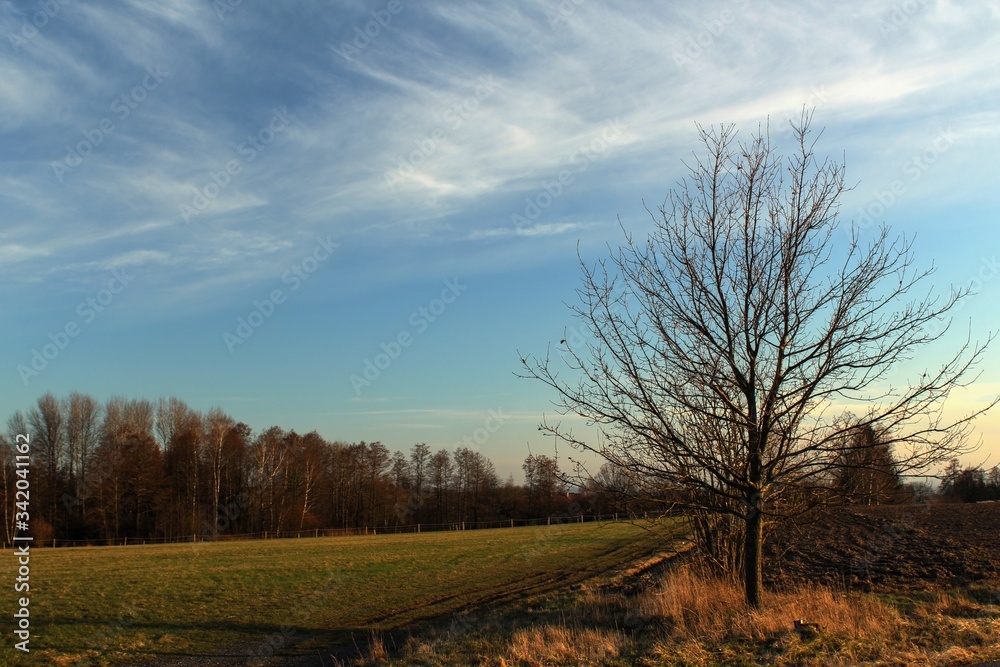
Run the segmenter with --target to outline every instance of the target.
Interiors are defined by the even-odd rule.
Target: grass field
[[[423,619],[442,616],[478,603],[567,586],[663,548],[677,529],[675,525],[639,526],[623,522],[399,535],[235,542],[34,550],[31,556],[31,654],[15,650],[11,616],[17,596],[13,589],[17,561],[10,550],[0,553],[0,572],[7,583],[0,595],[7,620],[0,663],[24,665],[116,664],[167,655],[205,654],[226,647],[244,654],[269,655],[269,644],[281,653],[310,651],[344,642],[373,630],[387,630]]]

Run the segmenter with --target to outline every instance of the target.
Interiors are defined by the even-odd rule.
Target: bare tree
[[[386,489],[390,486],[391,478],[391,455],[388,449],[378,441],[368,444],[361,442],[358,450],[360,466],[359,468],[364,506],[365,525],[376,525],[387,521],[391,507],[386,496]]]
[[[408,508],[413,514],[413,521],[420,524],[422,516],[421,512],[422,506],[426,499],[425,493],[432,454],[429,446],[425,442],[413,445],[410,454],[410,468],[412,472],[412,488],[410,492],[410,497],[414,502],[408,503]]]
[[[100,444],[95,451],[92,465],[96,481],[98,509],[106,538],[118,539],[125,530],[137,529],[155,493],[155,482],[162,474],[161,461],[149,459],[153,453],[159,454],[153,435],[154,412],[152,404],[147,399],[126,399],[120,396],[112,396],[105,404]]]
[[[495,491],[499,484],[494,464],[483,454],[462,448],[457,448],[456,453],[456,462],[461,458],[468,467],[468,505],[471,511],[471,517],[474,525],[478,525],[479,522],[488,511],[487,503],[493,496]]]
[[[3,485],[4,539],[5,544],[12,544],[12,540],[15,533],[15,511],[17,470],[16,461],[16,445],[19,441],[17,437],[29,434],[28,423],[22,411],[18,410],[9,417],[6,424],[6,433],[0,435],[0,481]]]
[[[848,502],[866,505],[875,505],[896,500],[901,494],[902,486],[896,470],[895,460],[890,446],[886,444],[884,435],[877,432],[873,426],[868,425],[843,434],[842,452],[837,461],[837,468],[834,472],[833,487],[840,497]]]
[[[729,518],[742,532],[742,572],[748,604],[760,606],[764,525],[791,513],[802,488],[828,478],[842,452],[843,430],[871,425],[891,434],[900,473],[916,473],[968,449],[966,436],[972,419],[989,407],[949,420],[941,412],[951,390],[976,380],[973,371],[985,348],[968,340],[935,369],[901,385],[892,374],[948,329],[938,326],[964,293],[960,289],[941,299],[921,290],[933,269],[915,270],[910,239],[892,237],[885,226],[863,238],[857,226],[836,237],[840,196],[847,190],[843,165],[814,157],[809,114],[804,112],[800,121],[791,123],[796,150],[783,159],[765,127],[742,143],[732,126],[698,130],[707,154],[689,165],[690,174],[652,215],[654,228],[645,244],[626,233],[626,243],[594,267],[583,263],[582,303],[572,309],[593,338],[560,352],[565,365],[547,356],[523,358],[526,374],[556,389],[560,413],[580,415],[602,431],[597,445],[559,424],[542,423],[543,431],[680,493],[687,506]],[[859,413],[851,421],[844,418],[845,405]]]
[[[62,411],[58,400],[49,392],[37,399],[37,405],[29,410],[27,416],[28,425],[33,433],[32,444],[32,452],[39,465],[38,495],[44,499],[44,519],[52,526],[56,526],[58,502],[65,471],[67,467],[65,430]]]
[[[162,410],[163,404],[157,406],[157,431],[164,448],[165,473],[169,483],[172,511],[172,526],[182,534],[190,535],[202,530],[206,518],[201,513],[203,480],[202,469],[203,431],[201,414],[188,408],[183,402],[177,401],[166,411]]]
[[[69,490],[63,497],[63,503],[67,510],[81,520],[86,514],[86,503],[92,491],[88,471],[93,456],[100,442],[101,428],[101,406],[93,397],[79,392],[72,392],[68,398],[63,400],[63,407],[68,455],[68,473]]]
[[[435,520],[441,522],[450,520],[450,494],[454,470],[454,464],[450,453],[445,449],[441,449],[431,456],[429,467],[429,479],[435,500]]]
[[[564,496],[565,492],[561,479],[563,475],[560,470],[556,459],[543,455],[529,455],[521,466],[524,472],[529,514],[549,516],[554,515],[554,504],[560,496]]]
[[[276,513],[280,514],[278,492],[280,479],[286,475],[287,451],[285,446],[286,434],[281,428],[274,426],[262,432],[255,438],[251,451],[251,464],[250,487],[256,501],[253,506],[258,518],[257,530],[273,530],[277,527]]]
[[[210,510],[212,518],[216,516],[220,508],[221,487],[225,460],[224,453],[224,446],[228,433],[237,423],[219,408],[211,408],[204,420],[204,439],[211,476],[212,504]],[[214,520],[211,525],[216,526]]]
[[[313,431],[302,437],[296,457],[299,470],[300,484],[302,491],[302,507],[300,515],[299,528],[300,532],[305,528],[306,518],[311,516],[317,505],[317,497],[324,470],[324,453],[328,448],[328,444],[317,432]]]
[[[642,499],[641,485],[630,472],[610,463],[604,463],[596,475],[586,480],[584,487],[591,496],[595,514],[614,513],[626,513],[630,511],[630,501],[637,498]]]
[[[167,399],[160,398],[156,401],[155,412],[155,430],[159,446],[164,452],[169,449],[177,436],[184,430],[191,411],[185,402],[175,397]]]

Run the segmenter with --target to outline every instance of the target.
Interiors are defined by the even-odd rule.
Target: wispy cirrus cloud
[[[275,266],[238,239],[263,224],[296,228],[272,253],[292,260],[297,236],[333,231],[367,249],[390,237],[402,244],[437,244],[431,260],[411,269],[449,262],[455,243],[531,242],[562,252],[566,237],[595,231],[575,220],[593,219],[588,210],[595,196],[611,202],[624,182],[633,200],[664,192],[691,145],[692,122],[750,122],[792,115],[806,103],[818,106],[820,122],[847,124],[853,146],[863,146],[872,136],[904,146],[926,131],[912,109],[919,107],[990,134],[988,105],[998,99],[996,11],[931,2],[899,29],[908,37],[884,34],[880,23],[893,7],[889,2],[820,12],[818,3],[781,3],[771,12],[727,2],[680,9],[626,2],[613,6],[586,2],[560,21],[556,3],[426,3],[407,7],[352,61],[336,53],[371,17],[361,4],[340,10],[240,6],[222,20],[206,4],[185,0],[150,5],[132,0],[98,5],[66,4],[63,14],[18,54],[1,54],[6,75],[0,85],[7,142],[20,157],[0,164],[3,203],[13,204],[19,222],[8,243],[45,250],[8,253],[12,264],[31,262],[29,271],[47,273],[46,261],[78,252],[85,261],[61,263],[81,268],[126,253],[123,243],[155,248],[171,257],[204,256],[221,272],[239,266],[240,280],[271,281]],[[50,164],[107,114],[111,99],[134,86],[144,67],[159,63],[172,74],[62,185],[53,181]],[[510,215],[597,135],[608,119],[618,119],[628,130],[583,173],[557,204],[527,227],[510,225]],[[224,187],[191,224],[184,225],[177,208],[239,154],[239,145],[262,128],[275,105],[288,107],[296,121]],[[54,241],[43,229],[75,219],[88,233]],[[711,42],[680,67],[675,56],[706,30]],[[215,277],[179,274],[182,282],[228,283]],[[386,178],[406,163],[411,171],[390,189]],[[736,11],[733,24],[712,24],[727,7]],[[612,226],[618,204],[597,213]],[[274,30],[254,37],[243,28],[267,26]],[[176,261],[159,269],[185,271],[187,261]],[[895,134],[885,134],[884,119],[897,119]],[[506,254],[477,262],[492,269]],[[226,239],[226,248],[198,251]]]

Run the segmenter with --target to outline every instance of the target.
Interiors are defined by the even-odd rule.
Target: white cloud
[[[232,272],[241,279],[267,280],[274,267],[266,262],[256,271],[240,263],[258,258],[252,240],[261,226],[292,224],[299,234],[333,230],[372,245],[392,238],[401,243],[439,241],[431,261],[445,263],[450,242],[503,238],[562,249],[566,237],[587,229],[573,219],[599,219],[585,210],[596,197],[619,207],[617,197],[661,196],[682,171],[680,161],[692,147],[693,121],[754,123],[770,115],[778,124],[805,104],[816,103],[818,124],[850,126],[852,145],[863,148],[872,141],[909,147],[928,131],[914,122],[920,115],[967,121],[962,131],[996,137],[992,109],[1000,97],[995,71],[1000,59],[993,14],[951,3],[929,5],[888,38],[879,31],[879,22],[894,6],[888,1],[857,8],[832,8],[814,3],[738,8],[732,22],[708,33],[708,43],[691,62],[680,67],[674,57],[734,3],[709,3],[681,10],[639,3],[584,3],[557,25],[549,23],[557,5],[428,2],[407,9],[350,64],[331,50],[342,38],[320,34],[325,53],[299,46],[314,23],[351,32],[325,5],[314,20],[297,13],[268,12],[268,19],[286,21],[265,38],[230,30],[234,20],[263,20],[249,4],[224,21],[197,0],[175,0],[155,5],[129,0],[123,5],[69,5],[88,52],[61,45],[54,25],[19,59],[1,56],[6,71],[0,90],[8,132],[28,122],[73,136],[102,118],[109,99],[149,63],[174,68],[168,83],[56,189],[46,168],[62,148],[54,141],[27,171],[8,165],[0,174],[4,197],[19,206],[18,226],[30,223],[38,232],[15,241],[26,248],[39,241],[32,258],[78,267],[128,252],[155,248],[170,258],[158,270],[181,272],[190,264]],[[287,105],[298,119],[187,226],[178,209],[235,155],[235,144],[267,122],[265,108]],[[566,166],[616,117],[626,128],[609,149],[592,161],[554,209],[523,229],[506,224],[525,199]],[[65,238],[44,231],[76,219],[84,233]],[[413,170],[390,190],[385,179],[408,161]],[[475,97],[485,78],[494,83],[488,95]],[[197,278],[220,286],[234,281],[206,275]],[[28,257],[23,251],[7,251],[12,262]],[[517,261],[516,255],[495,255],[494,262]],[[890,118],[898,123],[889,133],[880,121]],[[81,98],[90,102],[85,111],[71,108]],[[257,57],[252,70],[239,59]],[[471,99],[475,109],[455,115]]]
[[[473,240],[491,239],[516,236],[529,237],[539,237],[560,235],[580,230],[588,226],[580,223],[568,223],[557,223],[537,224],[528,226],[516,227],[515,226],[476,230],[470,233],[467,238]]]

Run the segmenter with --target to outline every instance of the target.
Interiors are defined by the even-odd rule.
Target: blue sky
[[[216,405],[258,430],[274,424],[344,440],[378,440],[401,450],[417,442],[451,448],[468,437],[506,473],[517,471],[527,451],[552,453],[535,428],[553,397],[543,386],[517,379],[518,351],[538,354],[564,337],[580,276],[576,251],[592,262],[622,240],[618,222],[641,235],[651,224],[642,202],[661,203],[696,145],[695,123],[736,123],[747,132],[769,117],[777,142],[786,139],[785,122],[805,105],[816,108],[815,124],[826,128],[818,149],[845,163],[855,189],[843,199],[842,218],[886,223],[915,236],[917,261],[936,264],[938,286],[974,284],[977,292],[958,315],[980,337],[1000,327],[996,156],[1000,153],[1000,9],[990,3],[926,1],[848,3],[727,1],[690,4],[577,0],[521,2],[301,2],[54,0],[0,3],[0,315],[0,417],[30,405],[41,393],[179,397],[200,410]],[[993,352],[978,383],[955,398],[970,407],[1000,389],[1000,367]],[[997,415],[979,424],[993,465],[1000,456],[1000,424]],[[20,373],[47,344],[50,358],[36,376]]]

